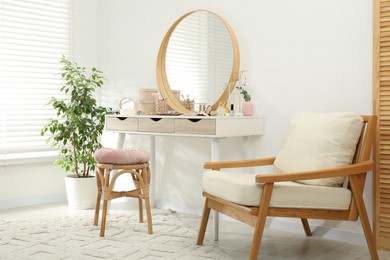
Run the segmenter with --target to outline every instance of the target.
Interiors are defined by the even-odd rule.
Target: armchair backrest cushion
[[[274,162],[274,173],[283,173],[296,172],[338,167],[347,165],[352,163],[358,141],[361,134],[363,124],[363,120],[360,116],[353,113],[344,112],[342,113],[300,113],[293,117],[290,127]],[[344,182],[344,177],[331,178],[307,180],[298,181],[308,185],[329,186],[339,186]]]

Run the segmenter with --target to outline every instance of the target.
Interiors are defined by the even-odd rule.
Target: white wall
[[[4,166],[0,168],[0,209],[18,207],[37,204],[53,202],[66,200],[64,184],[64,174],[57,166],[53,166],[51,162],[38,163]]]
[[[71,55],[73,60],[79,63],[79,65],[89,68],[97,66],[98,60],[97,45],[98,47],[97,28],[97,0],[84,0],[82,1],[72,1],[73,4],[72,9],[72,48]]]

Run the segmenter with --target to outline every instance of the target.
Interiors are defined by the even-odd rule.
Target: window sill
[[[44,152],[36,153],[20,154],[4,155],[0,155],[0,167],[15,165],[31,164],[40,163],[49,163],[53,164],[55,160],[56,160],[58,156],[58,152],[54,151],[56,152]]]

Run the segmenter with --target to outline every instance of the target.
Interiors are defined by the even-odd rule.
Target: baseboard
[[[155,208],[167,209],[171,209],[173,211],[177,211],[183,213],[193,214],[196,215],[201,216],[203,207],[196,207],[193,205],[178,202],[174,202],[162,200],[155,199]]]
[[[367,246],[363,230],[361,233],[329,227],[321,226],[310,224],[310,219],[309,222],[312,231],[313,237],[319,237],[334,240],[360,245]],[[300,234],[304,235],[304,231],[301,222],[297,222],[282,218],[268,218],[266,223],[266,227],[271,229],[278,230]],[[172,210],[190,214],[201,215],[202,213],[202,207],[196,207],[182,203],[166,201],[156,200],[155,207],[158,208],[168,208]],[[219,219],[229,221],[238,222],[238,221],[225,215],[221,214]],[[212,213],[210,217],[212,218]]]
[[[18,198],[6,199],[0,200],[0,209],[5,209],[21,207],[29,206],[33,206],[43,204],[59,202],[62,202],[67,200],[65,191],[64,193],[60,193],[54,194],[45,195],[29,197]]]

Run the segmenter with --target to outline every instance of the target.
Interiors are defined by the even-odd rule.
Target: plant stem
[[[75,134],[74,132],[73,137],[74,138],[71,138],[73,149],[74,164],[75,168],[75,173],[77,177],[79,177],[78,166],[78,160],[77,156],[78,152],[77,151],[76,144],[74,143],[76,139]]]

